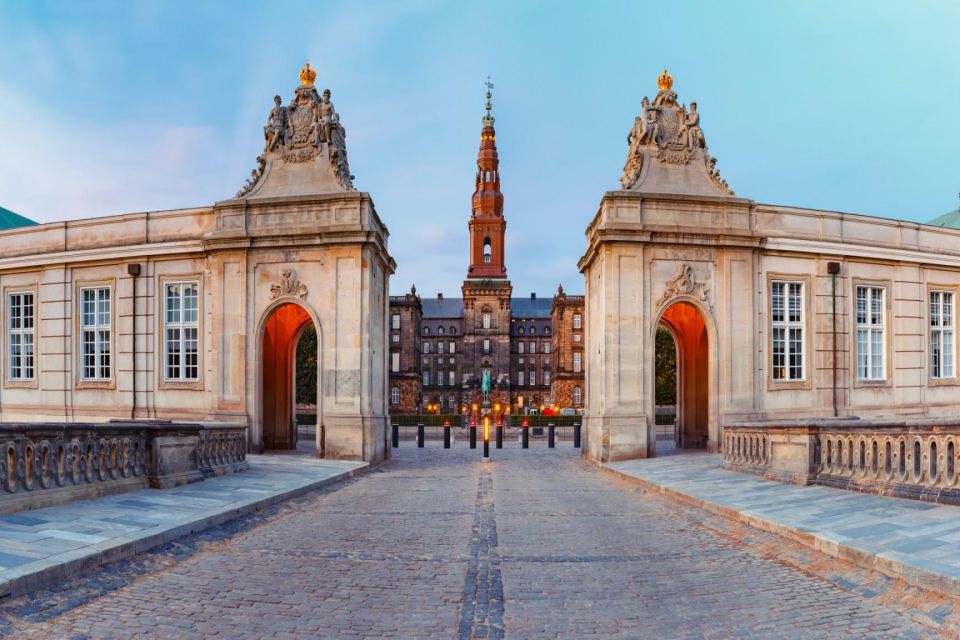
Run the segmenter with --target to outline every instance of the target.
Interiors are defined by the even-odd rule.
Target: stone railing
[[[917,419],[830,419],[809,421],[736,423],[724,427],[723,467],[759,474],[767,478],[803,484],[813,484],[866,492],[960,505],[960,419],[921,418]]]
[[[246,426],[209,425],[151,422],[118,421],[104,424],[54,423],[0,423],[0,514],[30,509],[149,487],[164,488],[201,480],[206,476],[246,469]]]

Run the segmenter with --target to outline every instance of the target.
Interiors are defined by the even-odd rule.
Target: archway
[[[304,330],[313,323],[311,317],[303,307],[294,303],[284,303],[273,310],[264,324],[261,342],[261,407],[263,444],[265,449],[297,449],[296,408],[296,346]]]
[[[706,448],[709,440],[709,395],[710,391],[709,368],[710,357],[708,332],[705,320],[700,310],[691,303],[681,301],[673,304],[662,313],[660,321],[671,333],[676,345],[676,417],[677,421],[676,448]]]

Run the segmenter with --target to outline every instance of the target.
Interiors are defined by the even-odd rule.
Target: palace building
[[[390,297],[390,413],[461,413],[478,401],[482,376],[488,371],[492,384],[491,402],[517,414],[538,413],[545,411],[581,412],[585,401],[583,339],[583,296],[567,296],[560,287],[555,297],[513,297],[513,288],[507,272],[505,249],[506,223],[490,91],[488,90],[481,132],[471,216],[468,222],[469,234],[468,266],[460,297],[421,298],[413,287],[408,295]]]

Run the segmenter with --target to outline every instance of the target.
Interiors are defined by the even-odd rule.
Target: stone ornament
[[[295,270],[290,269],[282,269],[279,283],[271,285],[271,294],[270,299],[274,300],[282,296],[291,296],[303,299],[307,296],[307,287],[297,279]]]
[[[253,190],[263,176],[267,159],[278,157],[284,163],[292,164],[308,162],[322,156],[328,158],[331,168],[340,188],[347,191],[355,190],[352,183],[354,176],[350,174],[345,139],[345,130],[330,98],[332,93],[327,88],[319,95],[314,84],[316,73],[307,62],[300,74],[300,85],[296,88],[294,97],[289,105],[283,106],[280,95],[274,96],[274,105],[269,114],[264,130],[264,152],[257,158],[258,166],[242,189],[236,194],[237,198],[244,197]]]
[[[716,159],[709,155],[703,132],[700,126],[700,117],[696,102],[691,102],[689,107],[678,102],[676,93],[672,90],[673,80],[666,70],[658,78],[659,90],[652,103],[645,96],[641,102],[641,114],[635,118],[633,127],[627,136],[628,152],[623,174],[620,180],[623,189],[631,189],[638,183],[645,162],[657,161],[669,165],[685,166],[694,163],[700,163],[706,168],[712,182],[726,195],[735,195],[715,168]]]
[[[690,296],[706,304],[708,309],[712,309],[708,294],[710,290],[710,283],[697,281],[693,268],[687,263],[683,263],[679,268],[677,275],[665,283],[665,290],[657,304],[658,308],[665,307],[670,300],[682,296]]]

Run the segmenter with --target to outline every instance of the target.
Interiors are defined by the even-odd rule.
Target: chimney
[[[443,300],[443,293],[438,293],[437,295],[437,299],[439,300]]]
[[[532,300],[536,300],[536,293],[534,292],[533,291],[530,295],[530,299]]]

